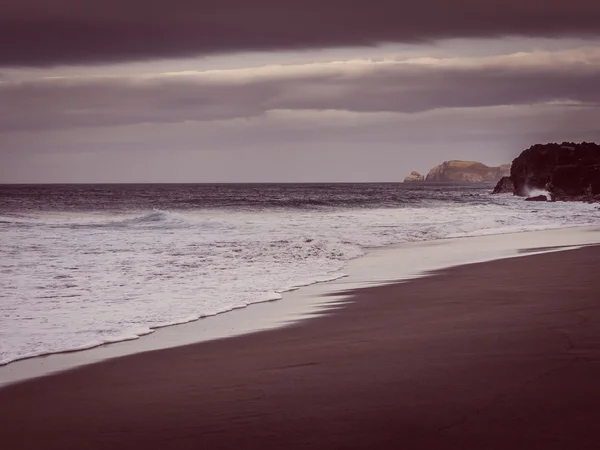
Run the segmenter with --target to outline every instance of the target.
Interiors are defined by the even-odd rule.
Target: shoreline
[[[0,388],[0,417],[5,429],[3,440],[11,450],[35,448],[142,449],[175,448],[354,448],[456,449],[460,448],[521,449],[597,448],[600,441],[593,429],[600,418],[600,326],[600,246],[457,266],[408,281],[362,288],[352,287],[329,296],[334,308],[314,319],[301,321],[287,327],[116,358]]]
[[[464,265],[570,249],[600,243],[600,228],[592,226],[574,227],[556,229],[460,237],[405,243],[382,247],[365,249],[365,255],[346,262],[345,275],[335,279],[298,287],[281,293],[281,299],[252,303],[244,307],[182,323],[155,328],[150,332],[136,338],[101,344],[83,349],[76,349],[33,356],[13,361],[0,367],[0,388],[24,380],[59,372],[121,356],[203,342],[285,327],[298,321],[307,320],[326,312],[330,305],[329,297],[340,291],[385,284],[427,276],[433,271]],[[442,247],[447,255],[443,256],[437,247]],[[552,245],[547,245],[548,239]]]

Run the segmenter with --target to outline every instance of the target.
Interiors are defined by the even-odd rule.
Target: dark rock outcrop
[[[526,201],[541,202],[547,202],[548,200],[547,196],[545,195],[536,195],[538,196],[529,197],[525,199]]]
[[[433,182],[496,182],[504,176],[509,175],[510,165],[503,165],[495,167],[490,167],[477,161],[467,161],[454,160],[447,161],[431,169],[426,177],[426,181]]]
[[[578,144],[570,143],[535,145],[524,151],[513,162],[511,169],[511,179],[514,185],[514,194],[521,196],[527,196],[530,191],[537,189],[545,190],[550,193],[553,200],[567,200],[594,201],[600,193],[600,146],[594,143],[583,142]]]
[[[513,193],[514,191],[514,185],[510,177],[511,176],[503,176],[499,181],[494,189],[493,194],[508,193]]]

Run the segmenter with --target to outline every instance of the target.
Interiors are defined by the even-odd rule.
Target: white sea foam
[[[525,196],[528,197],[535,197],[543,195],[544,196],[549,200],[551,200],[551,195],[549,191],[543,189],[533,188],[527,188],[526,186],[525,191]]]
[[[447,204],[436,202],[427,207],[305,211],[301,210],[253,211],[211,210],[175,212],[157,210],[128,215],[105,213],[3,216],[0,245],[0,363],[47,353],[88,348],[106,343],[137,338],[159,327],[183,323],[263,301],[276,300],[287,290],[344,276],[344,263],[365,253],[365,249],[404,242],[595,224],[598,220],[597,206],[580,203],[546,203],[533,205],[519,199],[505,198],[486,204]]]

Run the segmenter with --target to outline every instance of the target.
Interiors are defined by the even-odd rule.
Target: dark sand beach
[[[321,318],[307,320],[286,328],[210,342],[128,356],[13,385],[0,390],[0,447],[7,450],[28,449],[333,449],[600,449],[600,247],[589,248],[516,258],[452,268],[429,277],[356,291],[348,302]]]

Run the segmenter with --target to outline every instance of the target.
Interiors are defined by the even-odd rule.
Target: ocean
[[[279,299],[284,292],[304,286],[343,277],[345,262],[363,255],[371,248],[418,241],[598,224],[600,215],[597,205],[581,203],[533,203],[508,195],[491,196],[491,185],[398,184],[271,184],[27,185],[0,185],[0,365],[38,355],[89,348],[107,343],[135,339],[161,327],[184,323],[261,302]]]

